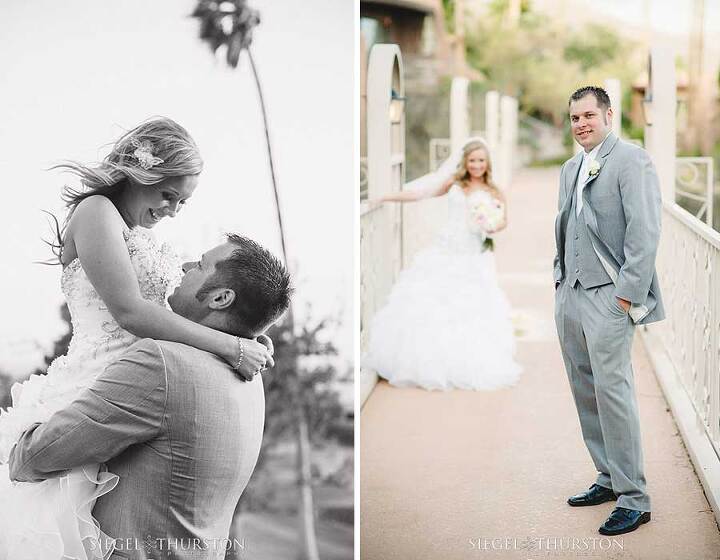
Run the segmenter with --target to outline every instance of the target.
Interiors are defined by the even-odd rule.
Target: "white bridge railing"
[[[657,262],[667,318],[654,327],[695,410],[698,422],[702,424],[716,454],[720,460],[720,290],[717,283],[720,272],[720,234],[677,205],[665,203],[663,218],[663,238],[660,244]]]
[[[705,222],[708,226],[713,227],[714,203],[714,165],[712,157],[676,157],[676,173],[675,196],[676,202],[681,203],[686,199],[700,204],[698,209],[695,213],[695,217]]]

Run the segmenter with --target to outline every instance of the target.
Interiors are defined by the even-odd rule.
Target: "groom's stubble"
[[[590,152],[606,137],[612,126],[612,107],[603,108],[593,93],[589,93],[580,99],[571,101],[569,105],[569,113],[573,137],[583,148],[586,152]]]

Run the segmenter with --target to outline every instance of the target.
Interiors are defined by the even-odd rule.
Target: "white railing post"
[[[675,198],[679,205],[686,199],[701,203],[699,210],[695,213],[695,217],[705,222],[709,227],[713,228],[714,204],[714,162],[712,157],[676,157],[676,170],[677,174],[675,188]]]
[[[367,162],[368,196],[372,200],[387,192],[401,190],[405,176],[405,147],[404,84],[401,52],[397,45],[379,44],[372,48],[369,59],[367,77]],[[361,268],[360,290],[361,294],[361,354],[366,350],[370,319],[384,302],[400,269],[402,257],[401,216],[399,205],[389,204],[371,210],[365,202],[361,207],[361,262],[365,263]],[[377,381],[377,375],[373,372],[360,368],[361,403],[365,401]]]
[[[668,203],[674,203],[675,180],[676,174],[676,113],[677,103],[675,62],[673,48],[663,45],[652,47],[649,59],[648,72],[649,76],[644,105],[646,125],[645,130],[645,145],[656,167],[659,177],[663,200]]]
[[[613,112],[612,127],[612,132],[618,137],[620,137],[622,128],[622,99],[621,84],[619,80],[615,78],[607,78],[604,83],[604,88],[608,94]]]

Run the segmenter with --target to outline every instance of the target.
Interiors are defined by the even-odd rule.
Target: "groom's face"
[[[180,284],[168,298],[168,302],[174,312],[196,322],[202,321],[212,310],[208,301],[214,295],[210,293],[198,298],[198,293],[208,280],[212,278],[216,271],[215,264],[231,256],[236,247],[227,242],[204,253],[199,260],[187,262],[182,265],[184,275]]]
[[[596,98],[593,94],[589,94],[579,99],[570,103],[569,112],[573,136],[578,143],[583,147],[586,152],[590,151],[602,141],[610,130],[612,114],[611,108],[605,109],[599,106]]]

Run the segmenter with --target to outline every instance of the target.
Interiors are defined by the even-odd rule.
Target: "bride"
[[[416,386],[428,389],[491,389],[514,384],[521,372],[513,357],[515,344],[509,304],[497,281],[492,236],[507,226],[506,199],[492,180],[492,168],[487,145],[481,138],[471,138],[436,171],[407,184],[402,192],[391,193],[369,203],[374,206],[388,202],[412,202],[426,198],[447,195],[449,211],[447,223],[433,244],[418,253],[410,267],[402,271],[387,300],[371,322],[369,346],[363,363],[396,386]]]
[[[166,297],[179,282],[182,273],[179,260],[167,245],[159,245],[149,231],[162,219],[175,216],[194,192],[203,163],[193,139],[182,126],[167,118],[153,118],[123,135],[100,165],[88,166],[72,162],[59,166],[77,176],[84,188],[80,190],[65,187],[64,198],[70,211],[63,230],[58,232],[57,251],[62,268],[61,287],[71,313],[73,333],[67,354],[53,361],[46,375],[36,375],[12,387],[13,406],[0,414],[0,515],[0,560],[93,560],[106,558],[113,552],[102,547],[108,540],[91,514],[96,498],[113,490],[119,479],[100,465],[85,465],[56,478],[34,483],[10,483],[7,459],[20,434],[33,423],[46,421],[55,412],[67,406],[79,392],[141,336],[184,343],[218,355],[230,363],[244,379],[250,379],[267,364],[272,364],[271,351],[255,340],[243,339],[200,325],[173,313],[166,305]]]

